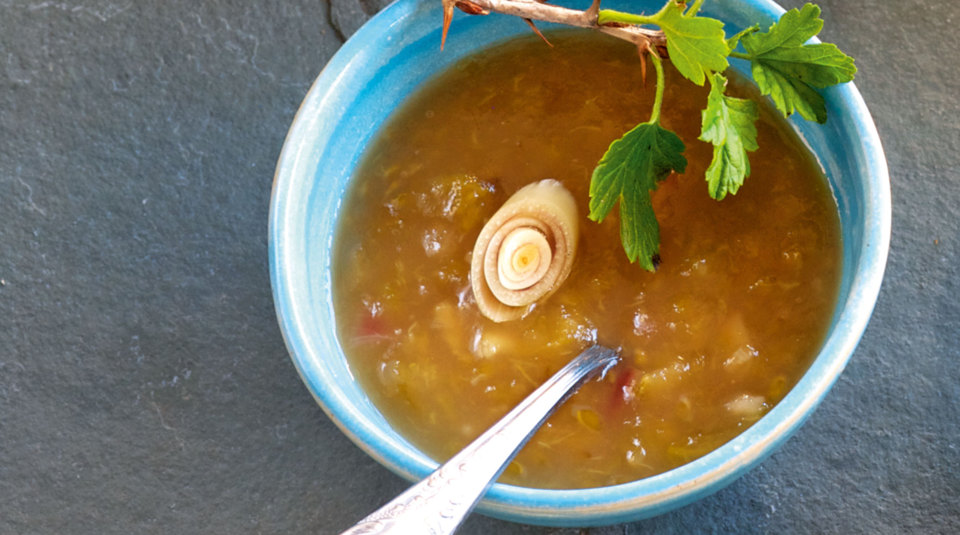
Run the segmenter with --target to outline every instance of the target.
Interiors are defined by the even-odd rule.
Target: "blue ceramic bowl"
[[[471,52],[529,30],[523,23],[509,16],[455,17],[445,51],[439,52],[441,16],[440,0],[400,0],[383,10],[358,31],[328,63],[308,93],[289,131],[276,171],[271,206],[269,236],[270,269],[277,314],[291,356],[310,392],[340,429],[373,458],[409,481],[422,478],[438,466],[392,429],[362,391],[349,370],[337,338],[331,295],[331,248],[343,195],[366,145],[390,113],[424,81]],[[798,120],[794,125],[816,154],[830,180],[839,207],[843,236],[842,286],[828,337],[815,361],[792,391],[755,425],[719,449],[691,463],[653,477],[617,486],[576,490],[546,490],[494,484],[477,510],[495,517],[542,525],[581,526],[617,523],[660,514],[721,489],[770,454],[796,430],[825,396],[852,354],[866,326],[878,294],[887,255],[891,217],[888,171],[874,124],[855,85],[849,84],[824,91],[830,120],[824,126]],[[709,0],[703,12],[728,22],[728,34],[756,22],[773,22],[783,10],[768,0]],[[604,1],[604,7],[633,11],[655,11],[663,2]]]

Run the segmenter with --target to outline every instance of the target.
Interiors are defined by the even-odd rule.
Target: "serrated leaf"
[[[708,96],[707,106],[702,113],[702,127],[699,139],[714,144],[713,158],[705,174],[710,196],[717,200],[721,200],[728,194],[736,194],[743,181],[751,173],[747,152],[757,150],[757,134],[755,123],[759,116],[756,103],[752,101],[728,96],[724,94],[727,79],[720,74],[714,74],[711,80],[711,90]]]
[[[787,74],[791,77],[817,88],[823,88],[852,80],[856,70],[853,60],[837,48],[835,44],[825,43],[816,43],[793,48],[787,48],[783,47],[775,49],[758,56],[759,61],[766,66]]]
[[[771,97],[777,108],[784,116],[788,116],[796,111],[807,120],[814,120],[820,123],[825,123],[827,116],[824,98],[812,87],[760,63],[753,63],[752,68],[752,74],[762,93]]]
[[[733,50],[737,48],[740,40],[743,36],[753,33],[759,30],[759,25],[755,24],[749,27],[726,39],[726,43],[729,50]]]
[[[801,10],[793,9],[787,12],[765,32],[748,33],[739,39],[747,53],[745,58],[751,60],[751,70],[762,94],[770,96],[779,110],[786,116],[798,111],[804,118],[822,123],[826,121],[826,110],[824,98],[815,90],[852,80],[856,71],[854,61],[832,44],[820,43],[803,44],[819,32],[823,25],[819,7],[807,3]]]
[[[756,54],[762,54],[779,47],[798,47],[804,44],[812,37],[818,34],[823,26],[823,21],[820,17],[821,10],[817,5],[807,3],[799,10],[795,8],[784,13],[777,22],[771,25],[767,32],[753,33],[748,37],[744,37],[744,47],[748,46],[749,41],[752,45],[749,49]]]
[[[728,67],[727,57],[730,51],[726,43],[722,22],[708,17],[702,17],[689,13],[684,13],[685,6],[671,0],[656,14],[650,17],[651,21],[660,27],[666,37],[668,54],[672,63],[682,75],[698,85],[703,85],[707,75],[713,72],[721,72]]]
[[[687,162],[683,154],[684,144],[676,134],[663,128],[657,123],[642,123],[634,128],[612,143],[594,170],[590,186],[589,219],[602,222],[619,200],[621,241],[630,262],[638,261],[647,270],[654,271],[653,257],[659,252],[659,229],[651,203],[650,192],[673,171],[681,173],[685,170]]]

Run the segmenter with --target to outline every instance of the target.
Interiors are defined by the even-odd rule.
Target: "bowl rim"
[[[864,235],[858,258],[861,269],[855,270],[848,297],[816,358],[795,388],[762,419],[723,446],[694,461],[652,477],[614,486],[567,490],[539,489],[495,483],[476,510],[504,519],[555,526],[596,525],[610,524],[658,515],[716,491],[768,456],[801,425],[826,395],[850,359],[866,327],[879,294],[889,248],[892,214],[888,168],[876,127],[860,93],[852,82],[831,89],[830,98],[848,110],[865,156],[864,207]],[[374,16],[347,41],[328,62],[307,93],[288,131],[276,168],[271,194],[268,237],[269,267],[277,317],[288,352],[312,396],[341,431],[370,456],[389,469],[411,481],[424,477],[438,465],[405,443],[396,442],[365,418],[347,398],[335,390],[312,384],[311,378],[318,376],[314,361],[303,358],[307,351],[296,309],[296,297],[289,285],[283,259],[291,252],[285,246],[290,240],[288,195],[291,181],[313,171],[297,165],[305,141],[310,139],[304,119],[315,115],[340,71],[373,43],[373,37],[389,29],[399,19],[416,15],[418,0],[397,0]],[[786,10],[770,0],[720,0],[718,4],[743,3],[759,15],[775,19]]]

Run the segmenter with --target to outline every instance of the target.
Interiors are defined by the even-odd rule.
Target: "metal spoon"
[[[596,345],[581,353],[473,442],[430,475],[340,535],[396,534],[400,535],[419,534],[439,535],[453,533],[466,517],[496,478],[539,426],[581,385],[597,374],[604,375],[619,359],[619,352],[602,346]]]

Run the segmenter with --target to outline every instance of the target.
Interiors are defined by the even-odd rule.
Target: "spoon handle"
[[[604,373],[619,360],[618,352],[602,346],[596,345],[581,353],[473,442],[430,475],[346,531],[342,535],[402,534],[421,533],[436,535],[453,533],[480,499],[486,490],[539,426],[582,384],[599,373]]]

